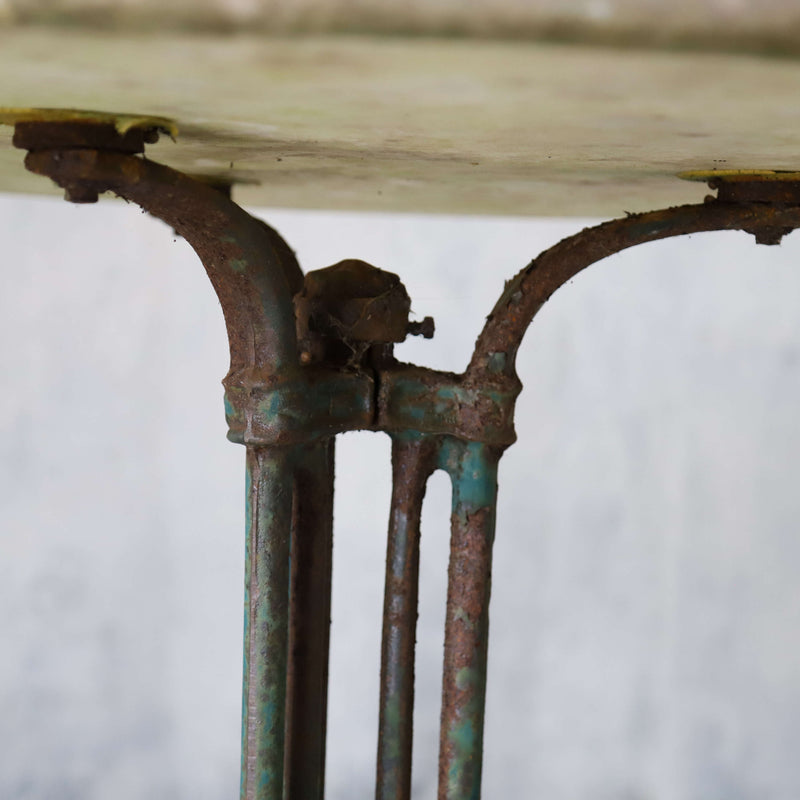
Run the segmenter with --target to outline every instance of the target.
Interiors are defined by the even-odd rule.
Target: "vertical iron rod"
[[[414,660],[418,598],[419,553],[421,508],[427,481],[435,466],[435,451],[431,440],[412,434],[404,437],[394,436],[392,440],[392,461],[393,485],[387,551],[381,661],[376,800],[408,800],[410,796],[413,729],[414,691]]]
[[[488,610],[491,582],[491,555],[495,529],[497,486],[497,465],[501,451],[485,444],[448,439],[442,453],[442,464],[450,473],[453,485],[451,539],[445,633],[438,800],[479,800],[481,777],[489,617]]]
[[[286,723],[285,798],[293,800],[322,800],[324,793],[331,586],[334,472],[334,439],[330,438],[300,447],[294,481],[293,528],[291,546],[291,570],[289,652]]]
[[[242,747],[241,800],[283,800],[283,784],[289,604],[289,560],[292,517],[292,453],[287,448],[269,447],[247,447],[247,512]]]

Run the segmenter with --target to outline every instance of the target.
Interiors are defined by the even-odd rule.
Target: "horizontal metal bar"
[[[236,386],[226,385],[225,408],[229,429],[228,438],[232,441],[249,445],[288,445],[328,438],[340,432],[373,428],[374,414],[375,381],[370,373],[310,367],[291,372],[284,378],[259,380],[254,376]]]
[[[511,445],[516,439],[513,422],[514,404],[522,386],[516,377],[486,376],[479,382],[469,380],[464,376],[403,364],[379,372],[378,382],[379,390],[376,428],[393,433],[409,431],[432,434],[450,434],[466,440],[479,441],[495,445]]]

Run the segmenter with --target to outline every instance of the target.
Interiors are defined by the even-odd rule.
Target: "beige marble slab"
[[[797,169],[800,162],[800,62],[743,55],[690,53],[522,42],[455,39],[331,36],[268,38],[261,35],[130,34],[13,27],[0,30],[0,105],[95,108],[112,111],[164,115],[175,119],[181,131],[176,143],[166,139],[149,150],[152,157],[184,170],[233,180],[235,197],[246,204],[286,207],[525,215],[612,215],[701,199],[704,187],[676,180],[678,171],[714,168]],[[48,191],[47,182],[22,170],[22,153],[10,148],[10,130],[3,129],[0,144],[0,190],[26,192]]]

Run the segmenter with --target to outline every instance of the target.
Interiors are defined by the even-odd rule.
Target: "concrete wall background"
[[[485,796],[583,800],[794,800],[800,793],[800,661],[799,514],[800,282],[797,233],[778,248],[757,248],[745,234],[716,234],[649,246],[620,255],[580,276],[543,309],[521,354],[520,441],[503,458],[493,601]],[[118,202],[78,208],[49,199],[0,198],[4,259],[0,319],[0,793],[3,800],[221,800],[236,796],[240,707],[243,451],[225,441],[219,381],[227,367],[223,325],[217,304],[194,255],[163,226]],[[267,216],[295,247],[307,270],[356,256],[403,275],[417,314],[437,317],[437,337],[402,347],[401,357],[451,369],[463,367],[482,320],[507,276],[546,246],[584,222],[271,212]],[[387,437],[355,433],[339,439],[335,546],[329,798],[339,800],[372,796],[376,725],[378,649],[389,482]],[[448,503],[446,480],[436,475],[424,511],[415,797],[434,798]]]

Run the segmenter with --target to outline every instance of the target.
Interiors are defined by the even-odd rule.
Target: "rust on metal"
[[[743,230],[773,242],[775,231],[787,232],[800,226],[800,202],[774,205],[761,202],[732,203],[714,199],[709,202],[632,215],[604,223],[563,240],[535,258],[507,284],[505,290],[491,312],[477,342],[467,373],[470,378],[479,381],[492,374],[515,375],[515,358],[523,337],[535,315],[554,292],[585,268],[613,254],[637,245],[666,238],[705,231]]]
[[[503,449],[479,443],[447,439],[440,453],[441,466],[449,472],[453,486],[450,555],[445,630],[440,740],[438,800],[476,800],[480,797],[489,625],[489,603],[491,587],[491,560],[495,529],[497,486],[497,466]]]
[[[132,154],[144,152],[146,144],[154,143],[158,140],[159,132],[157,128],[130,127],[121,133],[113,123],[100,123],[91,125],[78,121],[48,122],[17,122],[12,140],[15,147],[31,151],[36,151],[71,148],[94,149]]]
[[[84,149],[31,151],[26,158],[26,166],[32,171],[49,177],[64,187],[83,186],[99,192],[110,191],[141,206],[176,230],[196,251],[220,300],[227,327],[231,354],[231,367],[225,383],[234,386],[251,383],[256,377],[289,369],[298,364],[291,287],[299,267],[287,257],[288,247],[277,246],[270,229],[213,188],[191,179],[165,166],[131,155]]]
[[[162,117],[150,117],[142,115],[118,115],[99,112],[68,109],[6,109],[0,109],[0,124],[14,124],[14,132],[12,141],[14,146],[32,152],[66,149],[94,149],[117,153],[140,154],[144,152],[145,145],[157,142],[160,134],[165,133],[174,139],[177,134],[177,127],[174,122]],[[63,184],[66,200],[76,203],[95,203],[102,191],[92,182]]]
[[[145,147],[162,131],[174,136],[174,125],[161,118],[107,115],[96,112],[0,109],[0,121],[15,124],[14,144],[27,150],[26,167],[55,181],[73,202],[90,202],[109,190],[165,221],[196,249],[221,303],[230,341],[231,367],[224,381],[229,438],[247,445],[247,527],[241,795],[244,800],[323,800],[332,537],[334,436],[358,428],[383,431],[392,435],[393,492],[388,536],[381,665],[377,781],[377,800],[410,800],[413,723],[414,648],[418,592],[420,517],[426,482],[435,468],[447,470],[453,485],[440,740],[439,800],[477,800],[480,795],[492,548],[495,526],[498,461],[514,439],[514,402],[521,388],[515,369],[516,353],[535,314],[556,290],[584,268],[628,247],[664,238],[712,230],[744,230],[768,245],[800,226],[800,174],[765,171],[689,172],[682,177],[707,181],[718,194],[704,203],[626,216],[580,232],[537,256],[507,284],[479,336],[468,370],[461,375],[397,362],[392,346],[409,335],[433,336],[433,319],[409,322],[410,299],[398,276],[352,259],[304,276],[293,252],[276,231],[231,202],[229,186],[211,186],[141,157]]]
[[[291,549],[290,600],[286,713],[285,797],[301,800],[322,800],[324,793],[327,707],[333,523],[334,439],[328,438],[299,448],[294,475]]]
[[[361,260],[349,259],[326,268],[310,272],[305,277],[303,288],[294,298],[298,337],[303,364],[322,363],[358,366],[361,362],[365,353],[371,345],[402,342],[406,338],[409,324],[410,297],[397,275],[377,268]]]
[[[286,445],[304,442],[314,438],[325,438],[346,431],[373,428],[375,381],[372,374],[364,370],[352,371],[334,370],[323,366],[288,372],[286,376],[255,379],[235,385],[231,381],[226,382],[226,417],[229,429],[228,437],[231,441],[251,445]]]
[[[421,510],[427,481],[437,464],[438,442],[430,437],[408,434],[392,438],[392,476],[393,486],[387,547],[381,659],[376,795],[376,800],[409,800],[411,791],[411,767],[413,732],[415,652],[418,599],[420,527]]]
[[[283,800],[289,622],[289,563],[292,520],[292,462],[294,454],[286,448],[253,448],[247,447],[247,483],[245,581],[241,796],[242,800]]]
[[[466,376],[405,364],[394,364],[378,373],[377,429],[398,433],[409,430],[431,434],[449,434],[471,441],[479,441],[497,445],[509,445],[516,440],[513,420],[514,404],[522,386],[515,376],[491,375],[481,382],[470,380]]]
[[[762,203],[774,208],[781,206],[800,206],[800,173],[791,171],[761,170],[711,170],[681,173],[679,177],[690,180],[707,182],[710,188],[717,191],[717,197],[709,196],[707,202],[716,202],[745,204]],[[746,230],[755,236],[757,243],[767,245],[778,245],[783,237],[792,231],[794,227],[771,224],[767,222]]]
[[[163,116],[135,113],[122,113],[92,110],[63,108],[24,108],[0,107],[0,124],[18,126],[30,123],[43,123],[48,124],[71,123],[81,124],[88,128],[100,128],[106,125],[111,125],[122,135],[134,129],[163,133],[174,140],[178,135],[178,124],[173,120]]]
[[[415,321],[409,322],[407,330],[408,335],[417,336],[427,339],[433,339],[435,332],[435,322],[433,318],[428,316],[417,322]]]

